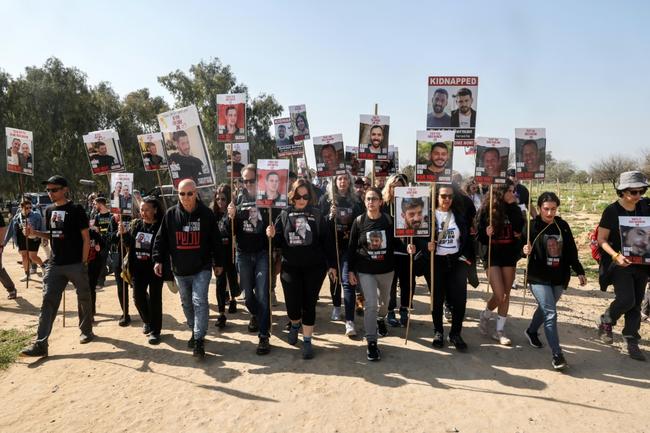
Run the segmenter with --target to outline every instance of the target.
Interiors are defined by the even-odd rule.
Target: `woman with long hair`
[[[490,216],[490,197],[484,200],[477,216],[478,220],[478,235],[480,243],[484,245],[485,250],[491,250],[490,256],[484,260],[493,294],[487,303],[485,310],[480,313],[479,330],[483,335],[487,335],[489,322],[493,310],[497,309],[496,331],[490,336],[502,345],[508,346],[512,344],[510,339],[506,336],[505,327],[509,307],[510,293],[515,276],[517,262],[521,257],[520,243],[522,230],[525,221],[517,204],[517,200],[514,194],[514,185],[510,180],[506,180],[505,184],[493,186],[492,203]]]

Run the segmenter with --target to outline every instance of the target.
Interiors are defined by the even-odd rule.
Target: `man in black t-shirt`
[[[21,355],[26,356],[43,357],[48,355],[48,341],[64,290],[68,282],[72,282],[76,289],[78,300],[79,327],[81,331],[80,340],[81,345],[90,342],[94,336],[92,330],[92,304],[88,276],[88,258],[90,243],[88,218],[82,206],[74,204],[66,198],[68,184],[65,178],[56,175],[43,182],[53,204],[46,211],[46,231],[37,231],[28,224],[24,230],[25,236],[36,236],[51,241],[51,256],[47,265],[43,279],[43,297],[36,340],[33,344],[22,350]],[[55,226],[52,221],[58,222]]]
[[[4,249],[4,245],[2,245],[1,240],[4,239],[6,229],[6,225],[2,213],[0,213],[0,282],[4,286],[8,293],[7,298],[11,300],[16,299],[16,289],[15,285],[8,274],[6,270],[2,264],[2,253]]]
[[[95,169],[98,172],[105,172],[110,171],[111,167],[115,164],[115,158],[108,154],[107,147],[105,143],[101,142],[97,142],[96,145],[98,153],[92,157],[92,161],[96,161],[96,165]]]
[[[195,157],[190,154],[190,143],[188,134],[185,131],[181,130],[173,133],[172,138],[177,151],[169,156],[168,160],[172,174],[173,181],[175,188],[184,179],[188,178],[199,184],[198,178],[202,171],[203,164],[201,160]]]

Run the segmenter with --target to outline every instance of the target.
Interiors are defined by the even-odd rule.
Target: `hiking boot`
[[[488,335],[488,329],[490,318],[491,313],[484,310],[480,312],[479,319],[479,330],[482,335]]]
[[[444,347],[444,341],[443,334],[440,332],[435,332],[433,337],[432,344],[433,347],[440,349]]]
[[[231,299],[229,303],[228,312],[229,314],[233,314],[237,313],[237,302],[235,299]]]
[[[257,321],[256,316],[251,316],[250,321],[249,319],[248,330],[249,332],[254,333],[258,332],[259,330],[258,322]]]
[[[48,344],[36,342],[23,349],[20,353],[21,356],[30,357],[48,357]]]
[[[401,323],[397,320],[396,315],[394,310],[390,310],[392,311],[389,311],[386,317],[386,319],[388,323],[391,327],[399,327]]]
[[[187,347],[190,349],[193,349],[195,346],[196,341],[194,337],[194,336],[193,332],[192,335],[190,339],[189,339],[187,343]]]
[[[219,315],[215,323],[215,326],[219,328],[224,328],[226,325],[227,318],[226,317],[223,313]]]
[[[527,328],[525,331],[525,336],[526,336],[528,340],[530,345],[535,348],[543,348],[543,345],[538,336],[538,333],[531,333]]]
[[[314,357],[312,344],[311,341],[303,341],[302,354],[302,358],[306,360],[311,359]]]
[[[341,307],[334,306],[332,310],[331,316],[331,320],[336,321],[342,320],[341,319]]]
[[[196,339],[193,351],[193,356],[197,358],[201,358],[201,359],[205,357],[204,340],[205,339]]]
[[[81,333],[79,339],[80,344],[86,344],[90,342],[94,339],[94,334],[91,332],[87,334]]]
[[[406,327],[408,323],[409,317],[409,312],[408,308],[404,307],[401,307],[399,311],[400,315],[400,319],[399,319],[401,327]]]
[[[8,292],[7,297],[8,300],[15,300],[17,297],[17,291],[15,290],[13,290]]]
[[[373,341],[367,343],[367,359],[370,361],[379,361],[381,358],[380,351],[377,345],[377,342]]]
[[[630,339],[628,340],[627,341],[627,347],[626,351],[627,353],[632,359],[640,361],[646,361],[646,358],[644,354],[639,347],[638,342],[635,340]]]
[[[267,336],[260,336],[256,352],[257,355],[265,355],[269,353],[270,352],[270,348],[269,337]]]
[[[553,355],[552,364],[553,368],[558,371],[561,370],[565,369],[568,365],[562,353]]]
[[[510,346],[512,345],[512,341],[507,337],[504,331],[495,331],[497,332],[493,333],[491,338],[496,341],[501,345],[506,346]]]
[[[460,352],[464,352],[466,351],[468,347],[460,335],[449,335],[448,340],[449,344],[453,346]]]
[[[119,319],[118,324],[119,326],[124,327],[128,326],[131,322],[130,314],[125,316],[123,316]]]
[[[348,337],[353,337],[357,335],[354,323],[353,321],[346,321],[345,326],[345,335]]]
[[[148,343],[152,345],[158,345],[160,342],[161,341],[160,334],[154,333],[153,332],[149,334],[148,339]]]
[[[297,327],[292,324],[289,329],[288,340],[288,344],[292,345],[296,345],[298,341],[298,336],[300,328],[300,324],[299,323]]]
[[[388,331],[385,320],[383,318],[379,318],[378,320],[377,318],[377,334],[382,337],[383,337],[387,336],[388,332]]]
[[[151,329],[150,324],[146,323],[143,326],[143,334],[147,335],[151,333]]]
[[[612,324],[602,322],[602,318],[598,327],[598,334],[601,341],[606,344],[613,344],[613,339]]]

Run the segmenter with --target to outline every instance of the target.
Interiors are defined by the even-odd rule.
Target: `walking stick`
[[[407,323],[405,334],[405,346],[408,342],[408,337],[411,319],[412,303],[414,287],[413,287],[413,255],[409,253],[409,288],[410,286],[409,295],[409,319]],[[413,244],[413,237],[409,237],[409,244]],[[408,245],[407,248],[408,250]]]
[[[528,281],[528,272],[529,260],[530,254],[526,254],[526,264],[524,276],[523,299],[521,314],[523,316],[526,304],[526,293]],[[530,182],[530,189],[528,199],[528,205],[526,235],[526,242],[529,243],[530,241],[530,235],[531,207],[532,183],[532,179]]]
[[[436,249],[435,237],[436,223],[436,216],[435,212],[436,208],[436,199],[435,194],[436,182],[431,183],[431,241],[433,244],[433,250],[430,255],[430,313],[434,312],[433,311],[434,303],[434,261]]]
[[[492,239],[492,235],[489,235],[488,252],[488,263],[486,275],[487,277],[487,284],[486,293],[488,293],[490,289],[490,277],[491,255],[492,245],[491,241]],[[492,219],[493,197],[493,184],[490,184],[489,191],[489,226],[492,227]]]

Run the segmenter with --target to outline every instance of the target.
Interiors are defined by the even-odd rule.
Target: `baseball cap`
[[[68,183],[67,180],[63,177],[59,175],[55,175],[50,177],[50,178],[46,180],[41,182],[42,185],[52,184],[57,185],[64,187],[68,187]]]

